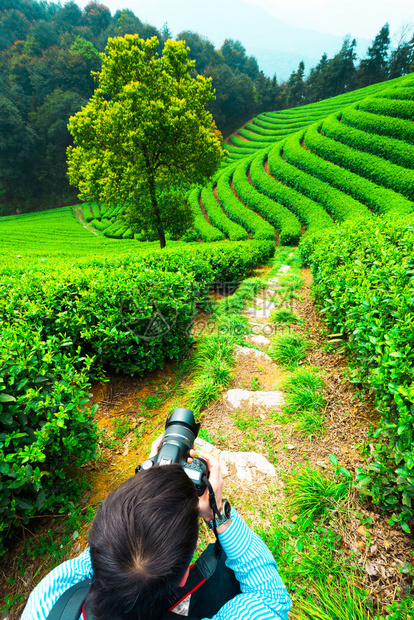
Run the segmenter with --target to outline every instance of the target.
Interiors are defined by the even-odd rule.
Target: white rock
[[[249,334],[248,337],[249,341],[253,344],[257,345],[258,346],[266,346],[270,344],[270,339],[266,338],[265,336],[253,334]]]
[[[251,404],[269,409],[273,409],[281,406],[284,402],[283,393],[279,391],[263,392],[265,391],[252,391],[240,389],[229,390],[225,395],[225,398],[230,405],[235,409]]]
[[[195,441],[195,445],[200,448],[202,452],[213,455],[219,461],[221,472],[224,477],[230,476],[234,467],[236,477],[243,482],[249,482],[253,481],[254,474],[259,473],[266,476],[276,477],[276,472],[275,468],[263,455],[253,452],[233,452],[225,450],[219,450],[216,446],[197,437]]]
[[[252,482],[255,470],[269,476],[276,477],[276,472],[274,466],[262,455],[252,452],[238,452],[222,451],[219,458],[220,468],[223,476],[228,476],[230,473],[230,466],[234,464],[236,471],[236,475],[239,480],[243,482]]]
[[[225,394],[225,398],[228,402],[233,408],[237,409],[241,407],[242,403],[248,403],[255,392],[250,391],[241,389],[232,389]]]
[[[271,358],[263,352],[256,349],[251,348],[247,347],[235,346],[235,353],[236,357],[240,358],[241,357],[248,356],[255,357],[259,361],[267,362],[271,362]]]
[[[295,449],[295,446],[292,444],[286,444],[286,448],[289,450],[291,450]]]
[[[269,309],[273,309],[277,306],[276,305],[275,303],[267,299],[263,299],[257,298],[253,301],[255,301],[256,306],[260,307],[260,313],[262,309],[262,308]]]
[[[218,451],[218,449],[212,444],[206,441],[199,437],[197,437],[194,443],[198,447],[204,452],[208,454],[212,454],[214,451]]]
[[[279,273],[285,273],[292,269],[291,268],[289,265],[282,265],[279,270]]]
[[[283,392],[278,391],[266,392],[259,391],[255,393],[254,404],[268,408],[273,408],[281,406],[284,402]]]
[[[277,278],[273,278],[268,280],[268,285],[270,288],[272,290],[281,288],[281,286],[279,283],[279,279]]]

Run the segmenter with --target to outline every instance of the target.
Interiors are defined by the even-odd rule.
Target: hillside
[[[390,82],[358,91],[316,104],[272,114],[261,115],[247,126],[257,132],[238,130],[244,139],[234,137],[237,147],[229,147],[232,161],[222,168],[210,186],[194,191],[190,198],[196,218],[194,227],[203,239],[208,240],[212,232],[204,231],[205,221],[230,239],[251,238],[272,238],[275,227],[283,244],[297,244],[303,226],[308,232],[328,228],[335,223],[370,214],[382,215],[389,213],[407,214],[412,212],[414,194],[413,149],[414,77],[408,76]]]
[[[224,146],[229,151],[229,155],[224,164],[234,162],[246,156],[251,155],[255,151],[270,145],[279,140],[334,112],[338,112],[349,105],[369,96],[373,96],[384,89],[393,85],[398,87],[401,78],[377,84],[314,103],[276,112],[268,112],[258,115],[229,137]]]

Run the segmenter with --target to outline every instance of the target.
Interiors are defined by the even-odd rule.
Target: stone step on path
[[[241,313],[246,316],[251,316],[255,318],[268,318],[273,310],[278,306],[274,303],[268,300],[264,300],[259,298],[253,299],[256,304],[254,307],[248,307]]]
[[[270,339],[262,335],[258,335],[253,333],[246,335],[246,340],[252,344],[263,347],[270,345]],[[260,327],[264,327],[261,324]]]
[[[237,358],[241,358],[250,357],[255,359],[255,361],[271,363],[272,361],[270,357],[267,354],[260,350],[248,347],[236,346],[235,349],[235,354]]]
[[[224,400],[232,409],[236,410],[242,407],[252,407],[254,406],[270,410],[279,409],[284,403],[284,397],[282,392],[274,390],[269,392],[263,391],[254,391],[242,389],[230,389],[224,395]]]
[[[198,437],[195,441],[196,448],[205,453],[212,456],[219,462],[221,473],[223,478],[230,476],[236,477],[240,482],[253,482],[257,475],[261,475],[267,478],[277,478],[275,467],[262,455],[255,452],[234,452],[226,450],[221,450],[214,445]]]
[[[279,281],[280,276],[285,275],[289,270],[290,272],[291,268],[289,265],[282,264],[278,272],[277,276],[268,280],[268,286],[272,289],[281,288]]]

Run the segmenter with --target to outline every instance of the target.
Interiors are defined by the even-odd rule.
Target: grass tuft
[[[284,382],[282,387],[286,392],[286,403],[285,408],[288,413],[294,413],[308,411],[317,411],[323,408],[325,404],[325,400],[322,393],[324,386],[323,379],[308,368],[301,368],[296,371],[288,378]]]
[[[291,310],[287,309],[281,309],[279,310],[273,310],[270,315],[270,320],[275,323],[283,323],[290,324],[298,322],[298,318]]]
[[[320,436],[324,433],[325,427],[324,423],[324,419],[318,412],[312,411],[306,411],[301,414],[299,419],[295,427],[298,432],[305,436],[309,438],[315,436]]]
[[[333,585],[328,582],[313,584],[309,592],[298,599],[290,615],[292,620],[369,620],[373,618],[369,605],[367,605],[367,596],[365,592],[357,587],[352,583],[343,584],[338,588],[337,584]]]
[[[294,291],[302,287],[304,282],[303,278],[298,274],[287,273],[287,274],[281,277],[279,281],[282,287],[290,291]]]
[[[195,413],[199,413],[203,409],[213,400],[218,399],[220,392],[220,386],[212,377],[202,376],[199,381],[196,382],[190,391],[189,395],[190,407]]]
[[[289,498],[287,504],[288,509],[294,514],[301,515],[301,517],[310,521],[318,517],[322,518],[326,516],[328,512],[336,511],[343,503],[347,497],[350,484],[348,480],[338,482],[317,470],[307,467],[295,472],[287,481],[286,485],[289,492]]]
[[[276,335],[272,340],[269,348],[267,352],[273,361],[280,364],[285,367],[290,368],[294,367],[301,361],[305,359],[307,350],[309,346],[308,342],[303,339],[303,337],[297,334],[287,333],[282,333]]]

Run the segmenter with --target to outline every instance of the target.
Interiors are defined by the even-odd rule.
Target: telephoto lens
[[[158,452],[155,456],[148,459],[136,468],[136,473],[142,470],[148,469],[154,466],[162,466],[174,463],[180,464],[193,482],[199,497],[203,494],[206,486],[205,479],[208,475],[208,469],[206,461],[201,458],[194,458],[191,464],[187,462],[190,451],[198,434],[200,428],[200,424],[195,422],[194,415],[191,410],[183,408],[177,408],[166,421],[164,437]]]

